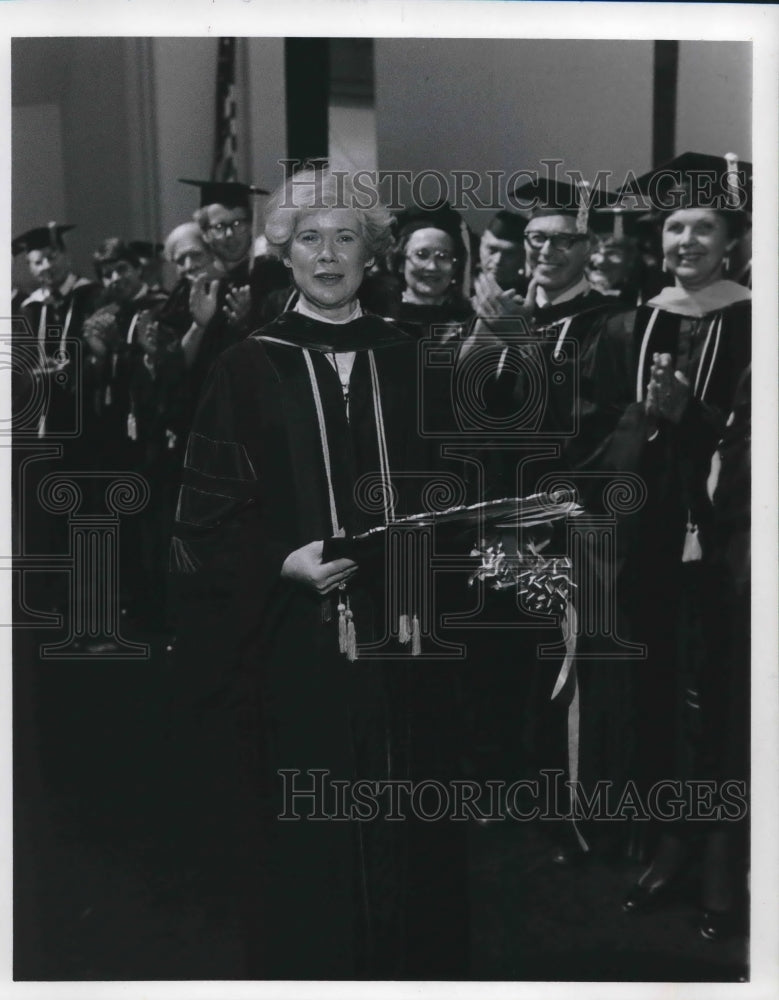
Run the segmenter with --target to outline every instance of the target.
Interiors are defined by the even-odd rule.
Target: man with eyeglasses
[[[617,404],[609,399],[612,392],[619,392],[624,382],[609,367],[620,362],[601,342],[606,317],[625,307],[594,289],[587,280],[586,269],[595,239],[589,226],[589,202],[610,197],[599,192],[590,193],[566,183],[542,179],[522,185],[513,196],[530,203],[524,238],[529,285],[524,299],[509,290],[482,312],[463,357],[479,345],[483,351],[491,344],[497,358],[495,391],[490,398],[495,406],[517,412],[533,390],[529,382],[535,369],[520,360],[511,364],[513,352],[533,353],[547,377],[544,388],[545,405],[535,416],[533,426],[523,425],[522,431],[538,433],[558,445],[558,456],[530,464],[524,492],[530,492],[545,472],[586,468],[610,429]],[[513,482],[514,470],[510,463],[507,486]]]
[[[270,291],[288,285],[286,269],[278,262],[265,257],[253,258],[253,217],[251,199],[253,195],[269,193],[263,189],[239,182],[221,182],[180,179],[183,183],[200,188],[200,206],[192,217],[200,228],[202,239],[214,258],[214,270],[220,273],[218,280],[210,273],[199,274],[192,282],[190,301],[193,324],[187,343],[193,391],[196,396],[213,361],[225,348],[242,339],[261,325],[261,302]]]
[[[562,478],[575,484],[585,509],[599,510],[601,482],[579,474],[598,470],[598,458],[631,395],[626,363],[627,351],[607,334],[607,320],[624,306],[592,289],[584,273],[593,243],[589,220],[590,194],[571,185],[544,180],[522,186],[513,195],[530,203],[524,238],[529,286],[523,298],[508,290],[483,303],[479,320],[459,359],[481,373],[494,366],[494,378],[480,382],[487,408],[508,429],[497,442],[502,456],[500,494],[527,496]],[[492,672],[493,687],[486,702],[496,716],[508,700],[521,723],[505,742],[507,754],[521,738],[532,766],[569,772],[569,747],[573,745],[568,712],[574,689],[569,683],[551,700],[561,663],[536,658],[538,644],[548,641],[548,631],[510,631],[506,649],[495,653],[497,664]],[[555,842],[554,859],[559,864],[571,863],[584,850],[575,828],[569,823],[548,825]],[[578,598],[596,568],[587,556],[577,560]],[[527,660],[522,691],[517,692],[510,669],[520,659]],[[566,539],[557,538],[549,549],[557,552]],[[590,721],[581,717],[583,733]]]

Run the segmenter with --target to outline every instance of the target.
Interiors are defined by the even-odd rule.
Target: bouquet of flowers
[[[491,589],[500,590],[516,587],[523,604],[531,612],[552,615],[562,615],[566,614],[575,584],[571,579],[572,563],[568,556],[545,558],[541,551],[549,544],[549,538],[541,539],[529,537],[514,545],[504,537],[495,536],[489,540],[485,539],[471,551],[471,555],[480,558],[480,563],[468,579],[469,587],[479,580]]]

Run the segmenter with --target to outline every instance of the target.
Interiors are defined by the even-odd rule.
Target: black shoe
[[[661,908],[673,902],[677,894],[678,882],[674,877],[657,883],[649,884],[635,883],[629,890],[622,902],[622,910],[627,913],[648,913]]]
[[[734,918],[731,910],[722,911],[708,910],[702,910],[699,916],[697,926],[699,934],[707,940],[715,942],[723,940],[731,936],[734,931]]]

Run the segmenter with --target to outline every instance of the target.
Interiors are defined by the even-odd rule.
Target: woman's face
[[[439,304],[443,301],[450,286],[456,264],[454,253],[454,242],[448,234],[438,229],[430,228],[415,231],[410,236],[406,246],[403,272],[409,299],[420,304]]]
[[[689,289],[703,288],[721,277],[724,256],[736,242],[728,237],[726,221],[713,210],[704,208],[689,208],[675,211],[665,220],[662,236],[662,248],[667,267],[675,277],[677,284]]]
[[[357,292],[362,282],[365,270],[373,262],[366,249],[358,216],[354,210],[346,208],[331,208],[300,216],[287,256],[283,262],[291,268],[296,286],[310,307],[328,319],[337,320],[346,318],[353,310]]]

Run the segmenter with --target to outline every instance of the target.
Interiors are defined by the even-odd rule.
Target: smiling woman
[[[366,268],[372,264],[374,258],[369,256],[362,237],[359,219],[355,210],[347,208],[330,208],[306,216],[299,222],[284,260],[285,265],[292,269],[295,284],[307,305],[330,321],[339,321],[347,318],[354,307],[354,302]]]
[[[751,297],[747,288],[723,278],[726,256],[749,225],[745,176],[720,157],[687,153],[637,181],[641,191],[655,189],[657,201],[667,206],[659,216],[665,267],[675,281],[628,318],[633,337],[635,402],[626,409],[610,444],[610,465],[640,473],[647,490],[647,501],[637,516],[623,574],[622,597],[631,612],[635,639],[647,645],[647,661],[634,676],[634,699],[637,728],[636,773],[642,792],[661,780],[742,780],[746,772],[745,712],[727,707],[747,703],[749,651],[740,647],[733,655],[712,656],[712,607],[724,607],[735,582],[726,578],[717,597],[706,596],[717,553],[712,541],[717,518],[712,502],[718,444],[724,435],[751,353]],[[709,938],[721,934],[739,895],[732,876],[735,825],[711,822],[707,824],[663,823],[658,830],[652,862],[624,900],[623,909],[633,913],[668,900],[669,892],[691,860],[701,862],[701,933]],[[656,183],[663,178],[671,178],[660,191]]]
[[[183,826],[196,853],[192,866],[205,874],[198,889],[209,913],[227,905],[242,923],[246,959],[236,978],[316,979],[457,977],[466,956],[464,833],[456,823],[426,824],[321,820],[338,807],[325,789],[335,782],[455,775],[455,695],[450,675],[422,676],[378,658],[374,649],[391,635],[385,616],[388,571],[382,560],[367,566],[326,553],[332,536],[355,534],[416,509],[408,482],[424,484],[432,459],[418,433],[413,344],[405,334],[381,319],[363,314],[357,295],[365,269],[389,241],[388,217],[383,208],[361,209],[347,179],[324,172],[297,174],[272,200],[265,218],[268,243],[291,270],[300,297],[294,308],[219,357],[204,392],[189,440],[171,559],[181,600],[176,665]],[[319,795],[308,780],[315,772],[327,775]],[[278,819],[289,812],[290,774],[296,823]],[[412,643],[392,646],[394,658],[412,653]],[[364,484],[373,482],[375,502],[364,502]],[[433,853],[435,864],[415,862],[421,851]],[[363,647],[374,643],[372,658],[360,658]]]

